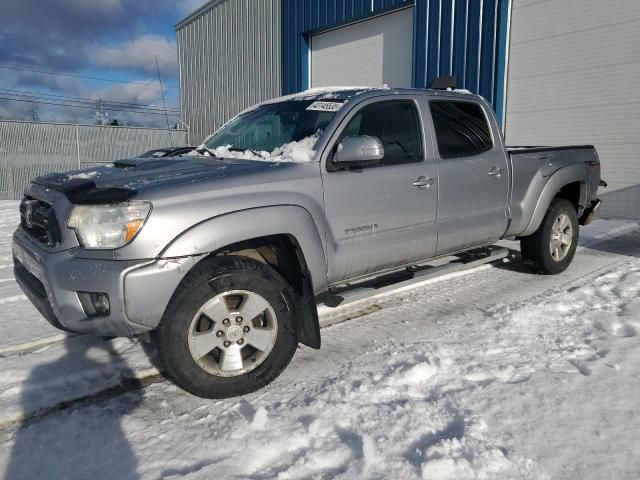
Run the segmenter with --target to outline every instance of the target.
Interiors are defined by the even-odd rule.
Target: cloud
[[[3,24],[0,34],[0,62],[39,67],[40,69],[71,70],[85,67],[92,61],[87,55],[86,45],[90,43],[116,43],[124,41],[146,29],[156,16],[167,12],[170,7],[167,0],[2,0],[2,20]]]
[[[90,49],[90,55],[96,65],[121,69],[130,69],[147,73],[156,73],[155,55],[158,61],[161,72],[166,75],[168,73],[174,76],[177,66],[177,49],[175,41],[159,35],[151,34],[145,34],[124,43],[116,47],[94,46]]]
[[[15,25],[20,30],[26,33],[37,32],[45,36],[58,33],[63,33],[68,37],[90,37],[97,32],[109,31],[113,33],[121,32],[136,24],[141,15],[149,11],[157,3],[152,0],[99,0],[95,1],[85,0],[10,0],[3,2],[3,29]]]
[[[160,88],[149,85],[135,84],[121,84],[112,86],[92,92],[92,98],[101,99],[107,99],[121,103],[145,105],[156,109],[152,112],[135,113],[135,108],[124,106],[107,106],[106,111],[108,111],[110,119],[118,118],[118,120],[127,124],[140,124],[152,127],[162,127],[166,125],[166,120],[163,114],[163,106]],[[166,99],[169,112],[169,122],[174,125],[179,119],[172,113],[176,106],[177,100],[171,97]],[[145,83],[154,83],[154,78],[149,78],[140,80]]]
[[[135,77],[151,78],[153,83],[157,82],[154,54],[158,56],[163,81],[174,85],[177,80],[177,56],[172,26],[178,18],[181,3],[167,0],[1,0],[3,25],[0,29],[0,66],[13,66],[40,71],[59,72],[105,78],[124,78],[144,82],[150,81]],[[159,102],[159,89],[141,85],[101,88],[107,83],[73,77],[52,75],[4,68],[0,70],[0,85],[5,91],[0,97],[11,97],[9,89],[78,97],[117,99],[117,95],[137,103]],[[40,118],[64,121],[92,121],[96,113],[90,109],[80,109],[18,101],[14,100],[0,99],[0,116],[6,118],[29,119],[31,109],[37,110]],[[177,104],[176,89],[168,89],[168,103]],[[153,95],[146,90],[155,91]]]
[[[194,12],[202,6],[211,0],[183,0],[179,2],[179,10],[181,14],[185,17],[189,15]]]
[[[92,92],[92,98],[98,99],[102,98],[125,103],[137,103],[145,105],[154,106],[161,109],[162,102],[161,92],[159,86],[136,84],[122,84],[110,86],[102,89],[96,90]],[[153,78],[140,81],[151,84],[155,82]],[[169,105],[169,101],[167,106],[175,108],[175,105]]]

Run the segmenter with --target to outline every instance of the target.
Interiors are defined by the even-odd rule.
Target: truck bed
[[[579,170],[578,178],[583,177],[586,189],[577,188],[575,195],[579,196],[578,202],[581,207],[577,214],[582,215],[583,211],[597,195],[597,189],[600,183],[600,164],[595,147],[591,145],[573,145],[571,146],[507,146],[506,150],[512,171],[511,213],[512,219],[508,233],[512,235],[520,235],[524,232],[530,234],[526,229],[533,214],[531,208],[543,194],[543,190],[551,177],[560,170],[574,168]],[[547,192],[554,195],[556,190]],[[558,185],[558,190],[564,185]]]

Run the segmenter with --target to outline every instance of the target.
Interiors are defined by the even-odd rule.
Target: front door
[[[327,227],[327,246],[329,257],[329,282],[333,283],[410,262],[433,255],[436,248],[437,173],[433,155],[424,140],[424,130],[417,102],[410,97],[396,96],[391,100],[372,99],[357,108],[348,116],[331,149],[333,153],[342,139],[348,136],[368,135],[380,138],[386,154],[381,164],[356,171],[330,171],[332,154],[327,158],[323,173]]]
[[[453,100],[433,100],[429,102],[439,152],[438,165],[439,180],[438,229],[438,254],[444,254],[472,246],[494,242],[503,235],[507,227],[507,216],[509,178],[507,162],[495,124],[492,131],[482,104],[470,101]]]

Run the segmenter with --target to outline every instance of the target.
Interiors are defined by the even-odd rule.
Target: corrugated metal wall
[[[282,32],[283,70],[283,93],[288,94],[307,89],[309,84],[308,70],[309,54],[309,32],[318,31],[333,26],[363,18],[405,4],[413,4],[413,0],[282,0],[283,8]]]
[[[604,203],[600,211],[602,216],[640,220],[640,88],[640,3],[636,0],[567,0],[552,2],[515,0],[513,4],[507,102],[506,137],[509,144],[595,144],[602,164],[602,175],[609,183],[609,189],[600,189]]]
[[[509,0],[416,0],[414,29],[416,39],[414,47],[414,87],[427,88],[435,77],[456,74],[458,86],[479,94],[486,98],[494,107],[500,119],[503,106],[506,39],[508,26]]]
[[[177,38],[180,69],[180,97],[183,119],[188,124],[193,143],[198,143],[240,111],[259,102],[279,96],[282,92],[281,75],[281,0],[221,0],[210,4],[202,11],[177,25]]]
[[[283,90],[285,94],[302,90],[308,87],[308,49],[309,35],[337,25],[354,21],[407,5],[414,5],[413,87],[422,88],[427,87],[437,76],[456,74],[459,86],[481,94],[501,113],[503,101],[506,40],[508,25],[509,0],[368,0],[283,0]]]
[[[0,199],[19,199],[32,178],[54,171],[65,171],[85,168],[123,158],[129,158],[153,148],[187,144],[187,132],[183,130],[168,130],[140,128],[41,123],[10,121],[0,121]]]

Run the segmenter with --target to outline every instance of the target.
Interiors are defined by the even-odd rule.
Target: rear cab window
[[[363,107],[351,119],[338,138],[337,145],[345,138],[349,136],[360,136],[364,135],[376,137],[382,142],[384,149],[384,157],[380,164],[381,166],[418,162],[423,160],[423,145],[419,115],[414,100],[383,100]]]
[[[473,102],[445,100],[431,100],[429,103],[439,152],[442,159],[472,156],[491,150],[493,146],[493,142],[490,127],[485,113],[481,105]]]

